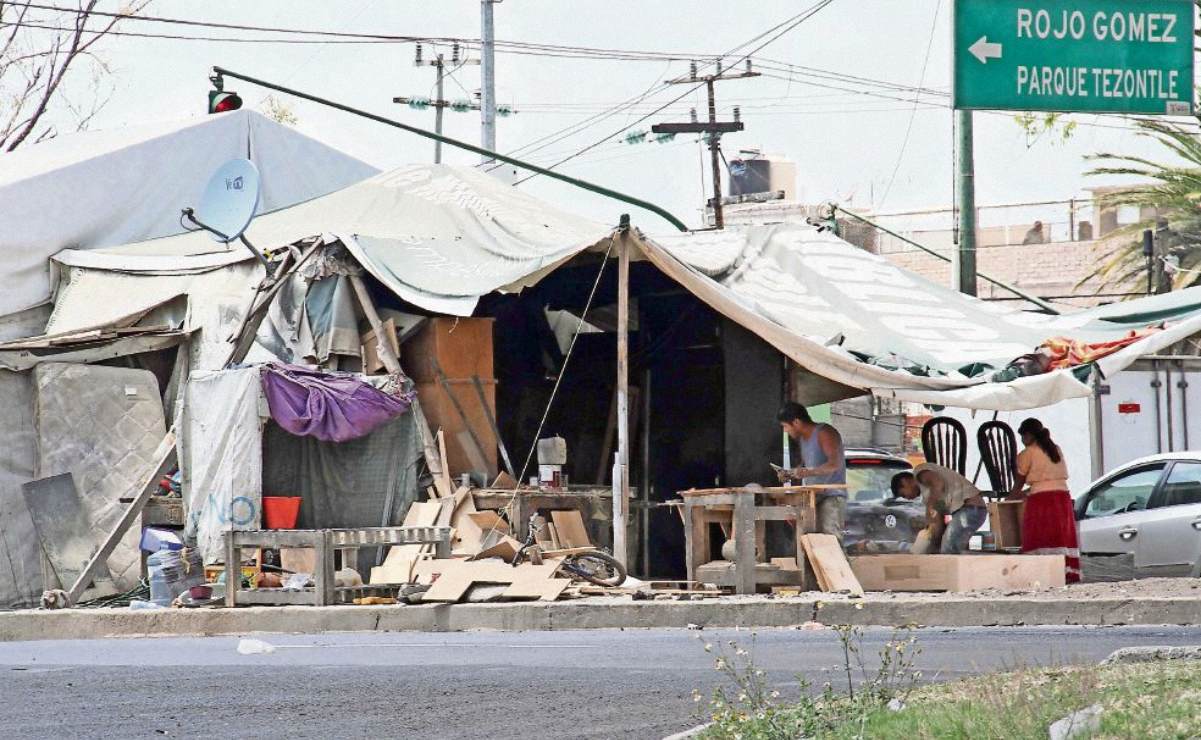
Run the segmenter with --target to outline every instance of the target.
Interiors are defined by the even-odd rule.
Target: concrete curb
[[[749,598],[728,600],[644,601],[592,599],[547,603],[469,604],[404,606],[260,607],[221,609],[131,611],[123,609],[0,612],[0,641],[79,639],[157,635],[208,635],[277,632],[304,633],[374,631],[421,631],[436,632],[478,630],[523,631],[548,630],[682,628],[692,625],[714,628],[789,627],[811,622],[827,625],[853,624],[867,626],[919,625],[948,627],[1062,625],[1201,625],[1201,598],[1175,598],[1084,600],[1053,600],[1014,597],[1008,598],[899,598],[891,600],[830,600]]]

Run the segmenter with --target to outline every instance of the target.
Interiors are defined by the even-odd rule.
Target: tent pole
[[[618,447],[615,457],[613,480],[613,544],[614,556],[624,565],[628,565],[627,534],[629,483],[628,476],[629,460],[628,331],[629,307],[629,263],[628,214],[621,217],[622,229],[618,251],[618,306],[617,329],[617,425]]]

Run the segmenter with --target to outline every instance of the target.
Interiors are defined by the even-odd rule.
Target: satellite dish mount
[[[199,208],[199,215],[194,208],[182,208],[182,218],[194,225],[196,229],[185,226],[188,230],[205,230],[216,241],[227,244],[238,239],[269,270],[270,264],[266,257],[247,240],[244,233],[253,218],[259,202],[260,188],[259,172],[252,161],[238,158],[228,161],[215,172],[207,184]]]

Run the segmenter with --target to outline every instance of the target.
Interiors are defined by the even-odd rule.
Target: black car
[[[896,473],[912,469],[912,465],[904,458],[877,450],[849,449],[845,452],[847,467],[847,504],[844,528],[844,549],[851,554],[906,552],[918,533],[926,526],[925,509],[920,499],[912,501],[894,497],[891,492],[890,481]]]

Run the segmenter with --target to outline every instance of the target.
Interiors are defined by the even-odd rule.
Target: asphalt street
[[[727,646],[731,639],[755,655],[755,663],[781,692],[796,692],[798,674],[815,684],[843,680],[842,644],[831,630],[772,629],[755,631],[657,630],[502,633],[408,633],[251,636],[274,647],[272,653],[240,654],[238,637],[164,638],[0,643],[0,693],[6,705],[0,716],[0,737],[180,737],[263,738],[416,737],[447,738],[659,738],[698,723],[693,689],[709,693],[722,680],[703,644]],[[983,628],[916,631],[922,653],[917,662],[926,680],[946,680],[968,674],[1025,666],[1095,661],[1126,645],[1201,645],[1201,627],[1123,628]],[[871,655],[890,637],[890,630],[866,630],[862,648]]]

